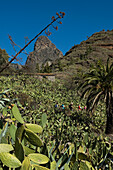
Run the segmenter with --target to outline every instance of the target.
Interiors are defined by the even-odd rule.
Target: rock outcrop
[[[34,50],[35,51],[31,52],[26,61],[25,65],[28,69],[28,70],[32,72],[36,71],[37,67],[37,64],[39,68],[41,68],[43,64],[44,67],[47,63],[49,66],[55,62],[55,60],[59,59],[59,58],[63,57],[63,56],[62,52],[58,49],[56,47],[49,39],[48,37],[44,36],[40,36],[35,43]]]

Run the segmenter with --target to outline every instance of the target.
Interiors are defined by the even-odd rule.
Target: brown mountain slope
[[[110,57],[112,62],[113,58],[113,30],[109,31],[104,31],[104,30],[96,33],[95,33],[85,41],[81,42],[79,45],[75,45],[60,59],[60,63],[62,63],[63,71],[67,73],[72,74],[77,73],[82,71],[83,72],[87,71],[90,67],[91,66],[95,64],[98,60],[102,60],[102,61],[104,64],[108,57]]]

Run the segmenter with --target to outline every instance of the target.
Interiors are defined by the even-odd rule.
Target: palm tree
[[[113,63],[111,64],[109,64],[109,58],[108,58],[106,66],[105,66],[100,62],[99,61],[96,65],[96,67],[92,68],[89,73],[84,74],[83,78],[83,82],[79,85],[79,91],[80,89],[82,93],[81,98],[83,98],[87,97],[86,102],[88,112],[89,111],[95,110],[94,109],[96,105],[97,105],[99,101],[104,101],[106,106],[106,117],[107,115],[106,128],[105,133],[108,134],[113,133],[113,92],[112,94],[113,88]]]

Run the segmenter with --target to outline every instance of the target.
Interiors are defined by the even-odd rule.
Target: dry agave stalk
[[[52,16],[54,17],[52,17],[52,22],[50,23],[43,29],[32,39],[22,48],[21,48],[19,52],[18,51],[14,57],[13,55],[13,57],[0,71],[0,73],[4,71],[9,65],[11,62],[12,64],[12,60],[13,62],[21,52],[22,53],[29,44],[33,41],[41,34],[43,34],[41,33],[45,31],[46,35],[49,35],[47,36],[51,35],[51,32],[49,32],[49,29],[48,30],[48,32],[46,32],[47,28],[49,28],[51,26],[51,25],[57,30],[58,30],[58,26],[54,27],[53,24],[55,22],[59,19],[62,19],[65,15],[65,13],[63,12],[59,12],[61,13],[56,13],[57,17]],[[17,44],[13,41],[11,36],[9,36],[9,38],[11,42],[12,46],[13,45],[14,50],[15,50],[14,46],[17,46]],[[60,24],[62,24],[62,22],[57,22]],[[20,47],[19,45],[18,47]]]

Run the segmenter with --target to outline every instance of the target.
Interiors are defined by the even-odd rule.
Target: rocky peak
[[[28,57],[26,61],[25,67],[26,65],[28,69],[29,68],[30,71],[35,71],[36,69],[37,63],[41,69],[42,65],[46,65],[48,62],[48,65],[50,65],[54,63],[55,61],[56,60],[62,57],[63,56],[62,52],[58,49],[56,47],[49,39],[48,37],[44,36],[40,36],[36,41],[34,46],[34,50]]]
[[[40,36],[35,43],[34,50],[37,50],[39,53],[41,49],[42,50],[48,48],[56,48],[56,46],[50,41],[48,37],[44,36]]]

